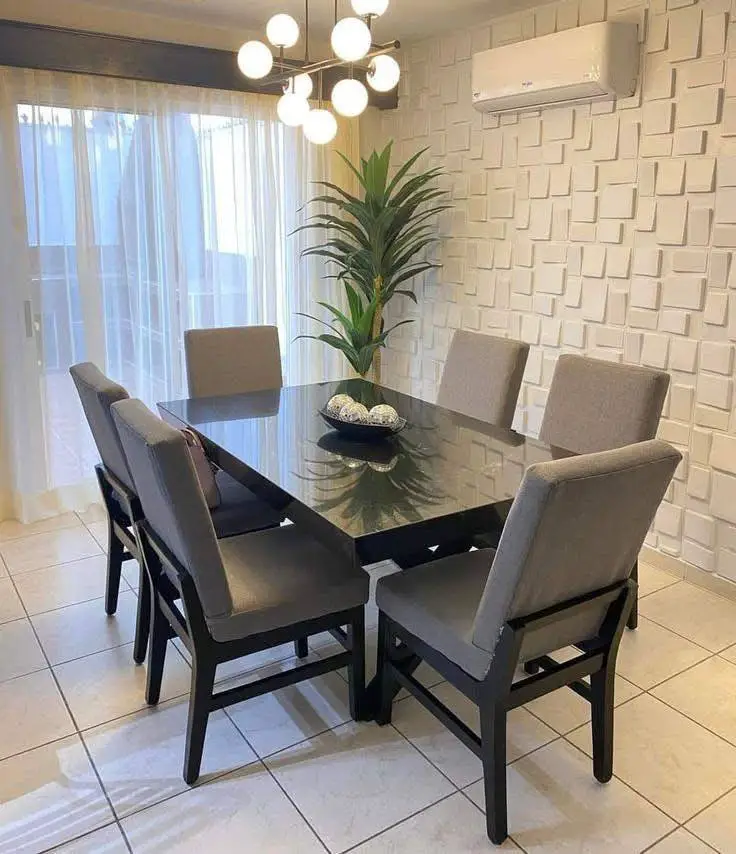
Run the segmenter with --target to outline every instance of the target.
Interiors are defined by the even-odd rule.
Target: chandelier
[[[266,25],[266,36],[272,48],[262,41],[252,40],[243,44],[236,59],[241,72],[247,77],[269,87],[281,87],[283,91],[277,105],[278,116],[285,125],[302,128],[307,139],[314,144],[328,144],[337,134],[337,122],[333,113],[324,103],[322,72],[335,68],[346,68],[346,75],[335,83],[330,94],[331,105],[335,112],[345,117],[358,117],[368,107],[369,95],[365,85],[353,75],[357,71],[374,91],[384,93],[393,90],[399,82],[400,70],[398,62],[388,54],[400,47],[398,40],[382,44],[374,43],[371,30],[373,20],[387,10],[390,0],[351,0],[353,16],[338,18],[338,0],[334,0],[335,21],[330,40],[334,56],[320,61],[311,60],[309,52],[309,0],[305,0],[304,29],[304,62],[285,58],[285,51],[298,43],[301,33],[299,23],[289,14],[281,13],[273,15]],[[308,99],[313,95],[316,75],[317,79],[317,106],[311,106]],[[272,47],[278,52],[275,58]]]

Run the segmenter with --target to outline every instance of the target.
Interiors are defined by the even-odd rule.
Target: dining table
[[[569,455],[564,451],[517,432],[470,418],[427,401],[365,380],[356,379],[292,386],[221,397],[180,399],[158,404],[162,418],[175,426],[188,428],[200,435],[209,459],[331,549],[339,551],[351,565],[367,566],[391,559],[401,570],[470,548],[477,539],[500,531],[528,465]],[[320,413],[335,394],[347,394],[368,407],[387,403],[407,422],[401,433],[373,442],[355,441],[332,429]],[[367,694],[375,700],[378,688],[373,679]]]

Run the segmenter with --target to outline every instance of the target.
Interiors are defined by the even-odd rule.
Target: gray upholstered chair
[[[275,326],[249,326],[186,330],[184,339],[189,391],[190,397],[216,397],[277,388],[281,387],[283,383],[278,330]]]
[[[444,370],[437,400],[440,406],[501,427],[509,428],[512,424],[529,351],[529,344],[517,341],[458,329],[453,337]]]
[[[70,371],[101,459],[96,472],[108,518],[108,547],[105,607],[108,614],[115,614],[117,605],[122,564],[125,560],[139,557],[135,539],[130,529],[141,513],[133,481],[111,413],[111,404],[129,398],[127,391],[104,374],[90,362],[71,366]],[[225,537],[279,525],[284,514],[273,509],[223,471],[218,471],[216,476],[221,502],[211,513],[217,537]],[[141,571],[142,593],[139,602],[134,658],[137,663],[144,661],[149,627],[149,598],[146,594],[148,577]]]
[[[565,685],[591,702],[594,776],[603,783],[612,777],[614,685],[617,650],[636,588],[629,572],[681,456],[665,442],[654,440],[614,450],[533,465],[527,470],[496,550],[480,550],[446,558],[383,578],[378,582],[376,598],[379,609],[379,672],[381,676],[380,724],[390,722],[393,695],[404,686],[455,733],[483,762],[488,833],[493,842],[500,844],[507,836],[506,755],[506,712]],[[480,738],[411,675],[423,659],[479,706]],[[513,683],[515,669],[523,661],[531,661],[540,672]],[[551,653],[574,645],[580,654],[558,663]]]
[[[369,591],[368,575],[337,550],[327,548],[291,525],[218,541],[183,435],[151,413],[141,401],[127,400],[114,404],[113,414],[145,518],[135,526],[154,595],[146,694],[149,705],[158,702],[168,639],[176,633],[192,654],[192,680],[183,778],[191,784],[198,778],[208,717],[212,711],[342,667],[349,666],[351,715],[359,719],[364,689],[364,607]],[[344,647],[345,651],[236,688],[213,693],[216,665],[293,640],[330,630]]]
[[[571,354],[564,354],[559,357],[549,392],[539,437],[549,444],[578,454],[602,451],[652,439],[656,435],[670,380],[669,374],[649,368],[609,362]],[[638,621],[638,604],[636,600],[629,619],[629,628],[636,628]],[[633,579],[638,578],[638,563],[634,562]]]

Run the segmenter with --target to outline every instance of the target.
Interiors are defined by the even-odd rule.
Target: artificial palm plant
[[[333,277],[344,286],[347,300],[347,312],[326,302],[318,302],[330,315],[329,321],[305,315],[329,328],[329,332],[308,336],[341,350],[357,373],[365,377],[373,367],[375,380],[380,382],[381,352],[391,331],[411,320],[404,320],[389,328],[384,327],[384,308],[397,293],[418,301],[410,283],[415,277],[440,265],[426,258],[427,250],[437,241],[435,216],[450,206],[445,204],[446,192],[437,187],[436,180],[443,170],[436,168],[410,175],[412,169],[427,149],[417,152],[390,177],[390,163],[393,143],[389,143],[381,152],[374,152],[356,168],[344,155],[340,155],[356,177],[360,188],[357,196],[331,182],[317,182],[330,192],[315,197],[311,202],[325,204],[327,212],[314,214],[300,230],[316,230],[324,232],[326,240],[305,250],[303,254],[321,257],[335,263],[337,270]]]

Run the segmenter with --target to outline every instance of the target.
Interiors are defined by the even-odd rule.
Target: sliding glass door
[[[45,515],[53,506],[79,506],[97,456],[68,375],[68,367],[75,362],[91,360],[149,405],[186,393],[182,340],[186,328],[267,323],[280,327],[286,379],[295,382],[340,376],[340,367],[320,357],[308,359],[302,346],[289,344],[302,329],[295,312],[308,309],[317,275],[300,256],[301,241],[288,236],[303,219],[302,209],[312,191],[310,180],[327,176],[326,158],[318,163],[291,132],[273,118],[270,102],[249,102],[242,96],[58,75],[0,70],[5,75],[4,130],[12,116],[14,144],[3,147],[0,167],[18,191],[13,210],[14,234],[0,234],[0,244],[24,256],[5,287],[3,327],[19,310],[23,316],[24,356],[14,364],[6,346],[2,354],[4,374],[23,379],[23,391],[36,405],[8,417],[15,442],[34,463],[14,477],[25,516]]]

